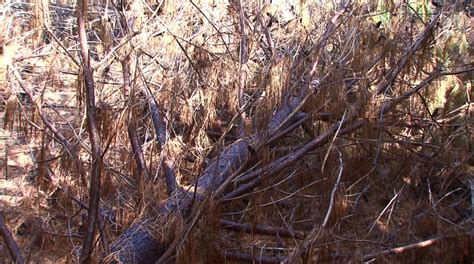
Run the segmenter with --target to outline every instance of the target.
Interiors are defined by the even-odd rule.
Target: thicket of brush
[[[1,80],[5,129],[28,146],[34,165],[28,175],[17,175],[25,184],[23,203],[16,208],[2,203],[8,226],[19,249],[10,254],[19,260],[94,261],[206,263],[231,261],[272,263],[357,262],[361,261],[404,262],[472,263],[472,206],[473,178],[472,31],[468,8],[459,1],[445,1],[437,7],[427,1],[272,1],[137,1],[93,1],[87,5],[87,13],[69,1],[8,1],[0,6]],[[79,36],[81,16],[85,21],[86,42]],[[8,256],[5,246],[0,254]]]

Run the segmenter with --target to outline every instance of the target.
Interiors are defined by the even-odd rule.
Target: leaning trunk
[[[244,165],[251,155],[250,149],[254,146],[261,146],[265,139],[264,135],[258,135],[251,138],[239,139],[230,145],[224,148],[221,154],[207,167],[202,175],[196,179],[193,187],[189,188],[180,187],[167,199],[162,203],[154,213],[149,212],[145,213],[126,230],[111,247],[111,253],[105,258],[105,262],[113,262],[118,261],[126,263],[154,263],[167,249],[174,239],[173,232],[181,223],[182,219],[188,215],[193,205],[205,199],[207,195],[218,189],[240,168]],[[268,126],[269,134],[277,133],[276,128],[282,129],[299,119],[296,117],[288,120],[287,124],[282,124],[285,120],[298,106],[303,101],[294,97],[278,111],[275,114]]]

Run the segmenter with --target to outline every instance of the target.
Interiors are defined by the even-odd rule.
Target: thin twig
[[[340,164],[339,167],[339,171],[336,182],[331,192],[331,194],[329,206],[324,220],[321,226],[321,228],[327,227],[326,226],[329,220],[332,210],[334,206],[335,197],[337,189],[339,185],[344,167],[344,163],[342,157],[342,153],[338,150],[337,150],[339,154],[339,160]]]
[[[329,204],[325,217],[321,226],[314,226],[313,228],[305,240],[297,249],[293,251],[290,255],[285,261],[285,263],[294,263],[301,254],[304,254],[310,249],[327,225],[328,223],[334,207],[336,193],[341,179],[343,170],[344,168],[344,164],[341,151],[337,150],[339,154],[339,172],[335,183],[333,188],[331,192]]]
[[[332,144],[333,146],[334,142],[338,135],[344,121],[347,111],[347,109],[346,109],[343,114],[340,124],[337,130],[334,135],[329,147],[323,160],[323,162],[321,168],[321,173],[325,172],[324,171],[324,169],[328,156],[329,158],[330,151],[332,148]]]
[[[403,187],[400,191],[395,194],[386,206],[378,216],[376,220],[374,221],[369,230],[368,233],[370,233],[378,222],[387,209],[389,208],[403,190]]]

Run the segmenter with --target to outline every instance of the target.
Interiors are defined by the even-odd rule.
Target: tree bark
[[[92,158],[91,177],[89,191],[89,202],[87,226],[86,235],[82,246],[82,250],[80,258],[80,263],[87,263],[92,252],[93,248],[99,206],[100,192],[101,172],[102,154],[98,129],[96,119],[95,88],[92,70],[90,66],[90,59],[88,49],[87,38],[85,26],[87,15],[87,10],[88,0],[82,0],[78,2],[77,11],[77,17],[80,43],[82,64],[85,80],[85,84],[84,88],[86,97],[87,126],[89,134],[91,146]]]
[[[225,148],[220,155],[211,162],[200,177],[196,180],[192,188],[187,189],[179,188],[167,199],[159,206],[156,213],[151,213],[145,214],[142,218],[135,221],[118,239],[111,247],[111,252],[103,261],[109,263],[121,262],[128,263],[153,263],[166,251],[168,247],[173,241],[174,228],[178,227],[183,218],[189,215],[191,208],[193,204],[204,200],[208,194],[213,192],[220,188],[233,174],[237,170],[245,164],[252,154],[251,149],[251,145],[261,146],[265,138],[262,133],[251,138],[240,139]],[[280,127],[283,129],[291,125],[292,122],[297,122],[297,118],[292,119],[284,126],[280,125],[302,100],[294,98],[296,100],[288,100],[292,103],[283,104],[282,109],[275,114],[268,127],[269,133],[275,133],[274,128]]]
[[[14,262],[15,263],[24,264],[25,262],[24,258],[22,257],[21,252],[17,244],[13,238],[12,234],[8,227],[7,227],[3,218],[3,213],[4,212],[0,211],[0,234],[3,238],[12,258]]]

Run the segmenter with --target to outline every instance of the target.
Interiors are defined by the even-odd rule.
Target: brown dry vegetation
[[[33,1],[0,3],[0,90],[3,126],[0,132],[0,231],[5,240],[0,240],[0,263],[21,262],[56,263],[82,262],[167,263],[272,263],[359,262],[363,261],[394,262],[472,263],[474,174],[472,81],[474,76],[471,8],[458,1],[445,1],[437,8],[428,1],[226,1],[215,0],[173,1],[77,1],[86,5],[87,13],[69,1]],[[87,42],[80,37],[80,19],[84,17]]]

